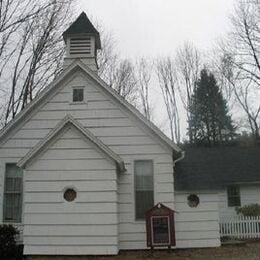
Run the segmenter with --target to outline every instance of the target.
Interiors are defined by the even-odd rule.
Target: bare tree
[[[191,99],[194,92],[195,85],[198,80],[200,74],[201,66],[201,59],[200,54],[197,48],[190,43],[186,42],[182,47],[177,50],[175,62],[176,67],[177,79],[178,88],[183,105],[184,109],[186,110],[186,114],[188,123],[188,134],[190,143],[193,143],[193,137],[192,130],[190,126],[191,118],[191,113],[190,109],[191,103]]]
[[[143,58],[141,58],[136,64],[137,86],[140,99],[140,109],[141,111],[148,120],[152,120],[152,107],[150,97],[151,84],[151,79],[153,71],[153,65],[151,61],[147,59]]]
[[[130,103],[134,105],[136,105],[137,97],[138,99],[137,92],[137,81],[135,75],[135,70],[133,65],[131,61],[130,61],[126,59],[119,61],[119,62],[116,68],[113,68],[111,75],[111,79],[110,83],[112,88],[125,99]]]
[[[177,102],[177,89],[176,70],[174,67],[172,60],[168,57],[166,58],[162,58],[158,60],[156,66],[156,70],[159,82],[159,86],[160,86],[164,101],[166,108],[170,126],[170,130],[171,136],[172,141],[179,143],[180,141],[180,121]]]
[[[222,61],[219,65],[219,69],[225,79],[225,84],[227,89],[231,89],[228,91],[233,94],[235,100],[240,106],[246,114],[248,124],[252,134],[257,142],[259,138],[259,128],[260,106],[259,102],[260,94],[253,81],[252,78],[241,78],[241,71],[235,66],[231,56],[228,54],[223,54]]]
[[[0,47],[2,50],[2,58],[0,64],[0,88],[7,100],[7,104],[5,108],[5,124],[12,118],[30,102],[38,92],[54,79],[61,69],[61,63],[63,59],[64,49],[62,37],[62,33],[70,21],[69,16],[72,1],[66,0],[50,0],[41,2],[27,1],[6,1],[6,8],[11,8],[4,11],[7,15],[18,8],[20,12],[23,6],[22,12],[15,15],[9,15],[14,21],[7,23],[2,17],[3,30],[0,34],[2,41]],[[22,2],[32,6],[26,7],[20,4]],[[8,30],[8,37],[5,36]]]
[[[117,67],[119,60],[118,52],[117,54],[115,49],[116,43],[111,32],[106,31],[103,26],[99,24],[95,25],[100,33],[100,34],[102,46],[101,50],[98,51],[97,57],[98,71],[98,75],[107,83],[111,86],[112,84],[114,69]]]
[[[137,105],[138,94],[137,81],[135,73],[135,68],[133,64],[130,60],[126,59],[121,59],[115,47],[116,43],[111,32],[107,31],[101,23],[97,21],[96,26],[100,33],[102,45],[102,49],[98,51],[97,57],[98,69],[98,75],[112,88],[125,99],[130,103],[135,106]]]
[[[259,102],[260,94],[260,4],[259,0],[240,0],[237,4],[231,19],[232,23],[232,29],[225,42],[220,45],[222,53],[218,66],[219,70],[226,81],[226,89],[228,89],[230,94],[234,95],[236,101],[245,112],[250,129],[256,140],[259,139],[260,117],[260,106]]]

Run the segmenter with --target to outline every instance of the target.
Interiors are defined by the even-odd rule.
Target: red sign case
[[[145,213],[146,220],[146,226],[147,242],[147,246],[152,248],[157,247],[166,247],[171,248],[171,246],[175,246],[176,243],[175,238],[174,217],[174,213],[175,211],[165,206],[161,203],[159,203]]]

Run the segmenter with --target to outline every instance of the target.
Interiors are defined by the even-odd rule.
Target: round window
[[[77,195],[76,191],[70,188],[68,189],[64,192],[64,199],[69,202],[74,201]]]
[[[195,194],[190,194],[187,198],[188,202],[188,205],[191,207],[197,207],[200,202],[199,197]]]

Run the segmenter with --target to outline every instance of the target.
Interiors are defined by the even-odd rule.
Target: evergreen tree
[[[200,77],[196,83],[196,84],[189,109],[191,114],[190,124],[190,128],[189,130],[192,137],[191,143],[196,144],[212,145],[216,144],[221,143],[228,140],[234,136],[234,132],[235,130],[232,122],[231,117],[228,113],[228,110],[226,102],[218,86],[215,78],[213,74],[208,72],[207,69],[202,69],[200,75]]]

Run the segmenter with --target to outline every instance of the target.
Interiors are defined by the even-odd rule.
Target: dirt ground
[[[150,252],[127,252],[113,258],[119,260],[150,259],[163,259],[167,260],[171,259],[182,260],[190,259],[199,260],[199,259],[206,260],[217,260],[215,259],[228,260],[238,259],[241,260],[256,260],[256,259],[260,260],[260,242],[255,243],[248,243],[239,245],[235,245],[223,246],[219,248],[201,249],[183,249],[173,250],[170,252],[165,251],[161,252],[156,250],[152,255]]]
[[[111,259],[120,260],[136,260],[140,259],[145,260],[156,259],[160,260],[161,259],[170,260],[168,259],[179,260],[186,260],[190,259],[199,260],[214,260],[218,259],[225,260],[231,260],[235,259],[242,260],[260,260],[260,243],[258,240],[257,242],[253,242],[236,245],[229,245],[223,246],[219,248],[199,249],[180,249],[169,251],[155,251],[152,253],[149,251],[126,251],[122,252],[117,256],[101,257],[68,257],[56,257],[51,259],[58,260],[113,260]],[[33,259],[50,259],[45,257],[41,258],[30,258]]]

